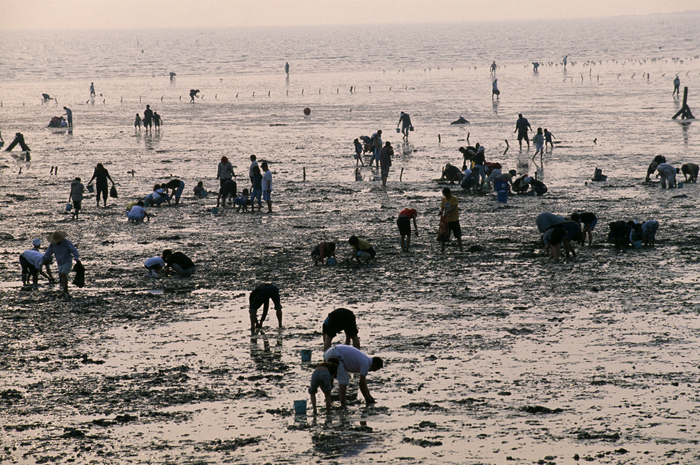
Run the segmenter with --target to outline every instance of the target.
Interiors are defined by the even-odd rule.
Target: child
[[[81,208],[81,203],[83,198],[84,186],[81,182],[81,178],[77,177],[71,183],[69,197],[69,202],[72,201],[74,210],[73,217],[76,221],[78,218],[79,212]]]
[[[146,217],[150,223],[150,219],[151,215],[148,214],[143,206],[145,205],[143,201],[139,200],[136,205],[132,206],[128,213],[127,212],[127,217],[129,222],[142,222]]]
[[[335,257],[335,251],[336,247],[334,242],[321,242],[312,250],[311,255],[315,265],[319,264],[323,264],[325,259],[331,257]]]
[[[248,198],[249,196],[249,192],[247,188],[244,188],[240,196],[235,199],[234,200],[234,204],[237,205],[237,212],[244,211],[242,212],[247,212],[248,210],[247,206],[249,202]]]
[[[536,156],[539,153],[542,157],[544,146],[544,138],[542,130],[542,128],[538,128],[537,130],[537,134],[534,136],[532,140],[535,146],[536,150],[536,151],[532,158],[534,160]]]
[[[555,138],[551,132],[549,132],[545,127],[544,131],[545,145],[545,149],[548,143],[550,146],[550,148],[553,148],[553,144],[552,139]]]
[[[257,198],[258,207],[260,212],[262,203],[261,199],[262,193],[262,181],[263,177],[260,170],[259,166],[253,166],[253,190],[251,196],[251,212],[254,212],[254,202]]]
[[[358,138],[357,138],[353,141],[356,153],[356,157],[357,161],[356,164],[361,163],[364,167],[364,163],[362,157],[363,147]]]
[[[140,130],[141,126],[142,120],[139,114],[137,112],[136,114],[134,124],[134,126],[136,130]]]
[[[337,376],[337,372],[339,365],[339,360],[336,358],[330,358],[329,361],[318,364],[312,374],[310,386],[308,390],[310,395],[314,414],[317,414],[316,394],[320,386],[325,398],[326,408],[327,412],[331,410],[331,394],[333,383],[333,379]]]
[[[361,239],[353,235],[349,238],[348,242],[353,248],[353,252],[352,256],[357,260],[358,264],[361,264],[361,260],[365,260],[365,263],[368,264],[370,260],[374,259],[376,255],[375,251],[371,244],[365,239]]]
[[[201,182],[200,180],[197,185],[193,189],[195,197],[201,199],[205,198],[208,196],[208,192],[204,189],[202,180]]]
[[[158,277],[160,272],[165,268],[165,262],[163,258],[159,256],[155,256],[148,259],[143,263],[148,272],[145,277],[156,278]]]

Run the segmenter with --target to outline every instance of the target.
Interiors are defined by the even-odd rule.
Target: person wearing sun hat
[[[38,275],[41,274],[47,278],[51,284],[54,282],[49,266],[51,262],[50,261],[43,264],[43,253],[41,253],[39,249],[41,245],[41,239],[35,238],[32,243],[33,247],[34,248],[26,250],[18,257],[22,268],[22,281],[24,286],[29,285],[29,280],[30,274],[33,279],[33,285],[37,287],[38,281]],[[42,270],[43,265],[46,269],[46,274]]]
[[[220,188],[223,189],[225,183],[230,180],[234,175],[234,171],[232,165],[226,156],[222,156],[217,168],[217,177],[220,181]]]
[[[73,265],[72,258],[75,257],[76,263],[80,263],[78,251],[69,239],[68,240],[66,231],[54,231],[47,237],[50,244],[43,256],[42,263],[48,263],[52,256],[55,256],[59,273],[59,277],[63,290],[62,295],[65,300],[70,300],[70,295],[68,291],[68,274],[71,270]]]

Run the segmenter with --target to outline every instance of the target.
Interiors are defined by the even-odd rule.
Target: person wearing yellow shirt
[[[353,248],[353,258],[355,258],[359,264],[361,264],[361,260],[365,260],[366,265],[376,256],[376,252],[372,246],[367,240],[359,238],[353,235],[349,238],[348,242]]]
[[[444,216],[448,224],[449,229],[457,240],[461,252],[463,252],[463,248],[461,238],[461,228],[459,222],[459,214],[458,201],[457,197],[452,194],[450,188],[444,188],[442,192],[444,196],[442,199],[438,216]],[[442,241],[442,253],[445,253],[445,245],[450,236],[448,234],[446,240]]]

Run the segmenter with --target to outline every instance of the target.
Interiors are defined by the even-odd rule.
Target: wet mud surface
[[[2,373],[1,401],[3,413],[1,463],[304,463],[386,463],[574,463],[576,459],[598,463],[690,463],[700,459],[698,440],[698,244],[695,185],[667,191],[634,180],[586,185],[541,197],[516,197],[503,206],[491,195],[461,197],[465,253],[452,244],[443,256],[435,237],[440,185],[433,181],[390,184],[385,191],[375,180],[332,184],[280,181],[274,214],[210,214],[211,202],[184,198],[181,207],[153,209],[157,217],[149,224],[128,224],[118,204],[96,210],[89,198],[80,222],[72,222],[59,208],[61,199],[51,199],[53,209],[36,209],[34,200],[54,182],[38,177],[39,190],[29,189],[23,180],[3,180],[4,202],[0,366]],[[377,404],[365,407],[353,381],[348,411],[294,415],[293,400],[308,398],[309,365],[300,361],[299,350],[311,348],[314,362],[321,359],[321,321],[336,306],[350,307],[357,314],[364,351],[384,357],[386,368],[367,377]],[[67,230],[79,249],[89,273],[87,287],[74,290],[71,303],[58,299],[58,289],[43,282],[38,290],[23,291],[18,284],[17,255],[34,236],[58,228]],[[568,213],[574,208],[594,209],[602,218],[592,247],[579,248],[577,258],[555,262],[544,258],[537,246],[534,212]],[[343,257],[350,232],[362,232],[379,250],[377,261],[367,266],[313,267],[310,262],[310,245],[322,239],[340,240]],[[656,248],[618,250],[603,241],[608,220],[629,217],[629,204],[662,223]],[[250,338],[246,311],[247,291],[260,281],[275,281],[283,291],[284,329],[268,319],[264,333]],[[194,259],[199,269],[192,278],[145,279],[142,261],[167,246],[183,251]],[[419,211],[419,237],[413,237],[411,253],[401,253],[394,223],[399,210],[408,204]],[[651,197],[661,207],[648,208]]]

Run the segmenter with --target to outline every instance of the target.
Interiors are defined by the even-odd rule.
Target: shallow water
[[[359,31],[356,47],[347,47],[345,31],[165,31],[138,33],[138,50],[132,32],[109,33],[103,43],[89,33],[32,36],[14,35],[0,43],[2,59],[16,64],[2,72],[0,123],[7,144],[15,131],[22,131],[32,151],[31,164],[3,152],[0,199],[3,260],[0,351],[3,461],[10,463],[125,463],[255,463],[278,462],[501,463],[505,461],[574,463],[574,455],[603,463],[691,463],[698,460],[698,281],[697,184],[666,191],[642,182],[652,156],[663,152],[673,165],[698,161],[697,128],[669,120],[680,104],[670,96],[675,72],[691,90],[690,108],[699,77],[697,13],[688,15],[540,25],[528,23],[490,25],[483,34],[453,41],[458,26]],[[386,368],[367,377],[377,405],[352,401],[348,411],[295,417],[292,401],[305,398],[311,369],[300,361],[300,349],[312,349],[314,362],[321,358],[321,321],[338,305],[356,312],[364,351],[384,357]],[[466,139],[486,145],[488,159],[520,172],[537,172],[551,190],[545,197],[516,197],[499,206],[494,197],[459,195],[465,254],[452,245],[443,257],[434,239],[441,186],[436,181],[445,162],[458,164]],[[88,282],[68,304],[57,299],[57,288],[20,291],[16,257],[32,240],[55,229],[67,230],[88,269]],[[249,154],[271,161],[275,214],[209,213],[215,200],[195,201],[189,195],[197,180],[214,190],[217,159],[226,154],[235,164],[239,189],[246,186]],[[553,263],[539,252],[534,217],[543,210],[565,215],[575,209],[594,210],[600,217],[593,247],[580,248],[577,258]],[[72,177],[89,178],[97,162],[104,162],[117,182],[121,197],[104,210],[86,198],[80,222],[72,222],[63,210]],[[388,189],[381,188],[375,169],[361,168],[362,181],[356,181],[351,140],[381,127],[397,149]],[[171,174],[187,182],[181,207],[150,209],[156,216],[149,224],[127,224],[122,206]],[[312,267],[308,253],[318,240],[339,240],[342,256],[350,234],[367,236],[380,253],[372,266]],[[282,288],[285,328],[278,332],[274,316],[264,334],[251,339],[246,314],[247,292],[259,281],[274,281]],[[618,250],[604,241],[611,220],[651,218],[662,223],[655,249]],[[192,256],[199,269],[192,279],[143,279],[142,261],[169,246]],[[549,127],[560,143],[536,167],[528,150],[518,151],[512,132],[519,111],[535,126]],[[395,224],[397,212],[408,206],[418,209],[420,236],[412,239],[412,253],[401,254]],[[166,121],[159,134],[135,133],[131,123],[148,102]],[[74,110],[74,131],[43,128],[65,103]],[[410,113],[416,129],[404,145],[392,130],[402,109]],[[489,62],[499,62],[500,102],[490,102]],[[530,60],[557,61],[567,52],[572,62],[566,72],[552,63],[533,75]],[[597,165],[609,176],[604,184],[589,181]],[[186,103],[191,86],[205,95],[193,105]],[[38,101],[41,91],[58,96],[58,105]],[[88,82],[95,81],[100,99],[87,100]],[[293,67],[288,83],[280,71],[286,59]],[[448,125],[461,114],[472,123],[463,127]],[[11,43],[29,51],[20,62]]]

